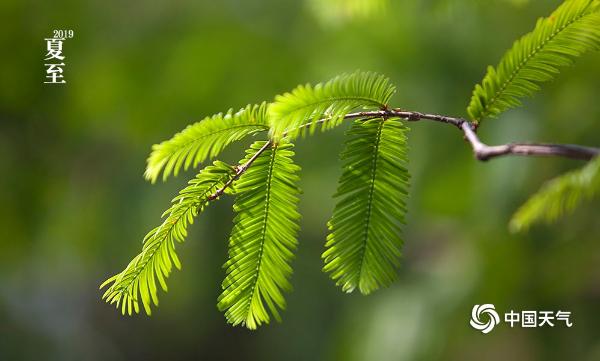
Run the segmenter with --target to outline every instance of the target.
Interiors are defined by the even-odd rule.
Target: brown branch
[[[491,146],[481,142],[476,133],[476,124],[465,119],[435,114],[408,111],[397,108],[391,109],[380,109],[382,110],[355,112],[347,114],[343,119],[400,118],[410,122],[428,120],[453,125],[463,132],[465,138],[470,144],[476,159],[484,161],[497,157],[508,155],[531,156],[553,156],[584,160],[589,160],[600,155],[600,149],[568,144],[513,143]],[[274,145],[270,139],[244,164],[236,166],[234,176],[219,189],[207,198],[210,202],[222,195],[252,164],[268,147]],[[310,127],[327,121],[331,118],[325,118],[301,125],[298,129]]]
[[[481,142],[474,131],[472,124],[464,122],[461,126],[467,140],[471,143],[475,156],[479,160],[485,161],[492,158],[507,155],[536,156],[556,156],[584,160],[589,160],[600,154],[600,149],[596,148],[567,144],[545,144],[523,143],[512,143],[494,146],[489,146]]]
[[[492,146],[487,145],[480,140],[475,131],[476,127],[474,123],[462,118],[458,118],[440,115],[409,111],[398,109],[384,109],[384,110],[350,113],[345,118],[358,118],[378,116],[381,117],[395,117],[411,121],[429,120],[453,125],[463,132],[466,140],[471,144],[475,158],[482,161],[486,161],[496,157],[508,155],[531,156],[553,156],[584,160],[589,160],[600,154],[600,148],[587,147],[569,144],[549,144],[527,143],[514,143]]]

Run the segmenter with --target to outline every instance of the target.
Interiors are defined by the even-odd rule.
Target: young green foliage
[[[395,89],[384,76],[366,72],[357,72],[339,76],[324,83],[300,86],[290,92],[276,97],[274,103],[249,106],[235,113],[218,114],[191,125],[171,139],[153,147],[144,176],[154,182],[162,172],[164,178],[214,157],[232,142],[269,129],[270,140],[254,143],[238,166],[234,168],[218,161],[202,170],[174,200],[164,222],[145,237],[142,250],[123,271],[104,282],[101,287],[109,286],[103,297],[108,303],[115,303],[125,313],[139,312],[141,302],[147,314],[151,312],[150,303],[158,304],[157,281],[164,290],[173,265],[181,267],[175,251],[175,242],[182,242],[186,236],[188,223],[212,200],[223,194],[236,193],[234,228],[231,234],[226,272],[218,305],[230,323],[254,329],[273,318],[280,320],[279,311],[285,308],[284,291],[290,290],[291,261],[297,244],[298,220],[298,166],[293,163],[293,145],[288,142],[310,130],[311,135],[320,123],[323,130],[335,127],[345,118],[357,119],[347,134],[346,146],[341,156],[344,168],[335,197],[339,199],[329,224],[330,231],[323,256],[324,270],[346,293],[357,289],[365,295],[395,280],[402,242],[401,229],[405,216],[408,185],[406,128],[399,119],[387,119],[398,114],[409,120],[427,119],[447,122],[451,118],[412,112],[391,112],[388,102]],[[518,40],[495,69],[490,67],[482,85],[476,86],[468,111],[475,123],[519,104],[519,98],[530,95],[545,81],[552,79],[559,67],[569,65],[576,56],[600,46],[600,0],[568,0],[548,18],[540,20],[533,32]],[[551,182],[518,211],[511,224],[512,229],[523,229],[539,219],[551,220],[575,206],[580,199],[590,197],[600,189],[600,160],[596,159],[580,171],[572,172]],[[463,119],[453,118],[452,124],[465,124]],[[357,109],[375,110],[367,115]]]
[[[485,77],[480,85],[476,85],[467,111],[472,120],[479,124],[485,117],[494,117],[508,109],[521,105],[519,98],[531,96],[539,89],[539,84],[553,79],[561,67],[572,65],[573,59],[586,52],[600,48],[600,0],[567,0],[560,6],[547,18],[539,19],[534,30],[515,42],[511,49],[505,54],[496,68],[490,66]]]
[[[327,120],[322,123],[322,130],[330,129],[338,125],[349,112],[358,108],[384,108],[395,91],[395,87],[391,85],[386,77],[370,72],[357,72],[350,74],[345,74],[334,78],[325,83],[320,83],[313,87],[309,84],[299,86],[290,92],[276,96],[275,102],[269,105],[269,117],[271,121],[271,135],[276,140],[286,135],[289,139],[293,139],[304,132],[308,128],[312,134],[316,129],[315,123],[320,120]]]
[[[187,227],[208,203],[209,198],[216,190],[220,188],[234,176],[233,168],[222,162],[216,161],[214,165],[205,167],[172,201],[172,205],[162,216],[167,216],[163,223],[149,232],[144,239],[142,252],[133,259],[123,271],[106,280],[100,287],[110,286],[102,297],[109,303],[116,303],[117,308],[121,305],[122,313],[131,315],[132,311],[139,312],[139,302],[141,301],[147,314],[151,315],[151,301],[158,307],[157,286],[157,280],[163,290],[167,291],[166,279],[171,272],[173,264],[180,270],[181,265],[175,250],[175,242],[183,242],[187,234]]]
[[[395,279],[402,243],[400,227],[405,218],[409,176],[406,166],[407,161],[406,128],[399,120],[372,119],[374,120],[357,120],[348,132],[345,148],[341,155],[344,168],[335,197],[339,199],[329,224],[330,233],[327,238],[326,248],[323,257],[325,263],[324,271],[329,272],[332,279],[346,292],[351,292],[357,288],[365,295],[383,286],[387,286]]]
[[[186,170],[191,166],[195,166],[209,158],[214,158],[230,144],[252,134],[269,129],[266,112],[268,104],[264,103],[257,105],[249,105],[235,113],[231,110],[224,114],[220,113],[206,118],[187,127],[170,139],[152,147],[152,152],[147,161],[147,167],[145,173],[146,178],[154,183],[162,171],[164,181],[172,172],[175,177],[182,167]]]
[[[285,301],[283,292],[291,289],[289,278],[292,272],[290,264],[297,244],[298,221],[300,217],[297,208],[299,189],[297,185],[299,167],[293,163],[293,144],[282,141],[277,145],[269,148],[259,156],[248,170],[233,184],[236,197],[234,208],[236,215],[229,243],[229,259],[224,265],[226,276],[222,285],[223,291],[218,300],[218,308],[225,312],[227,320],[234,325],[242,324],[250,329],[255,329],[262,323],[268,323],[270,319],[269,312],[279,321],[279,309],[285,309]],[[247,152],[246,162],[264,146],[266,142],[255,142]]]
[[[552,180],[547,183],[523,205],[519,209],[514,215],[510,223],[510,229],[513,231],[520,231],[525,230],[530,227],[533,223],[540,221],[552,222],[564,214],[571,211],[578,206],[581,201],[591,198],[600,192],[600,157],[597,157],[581,169],[569,172]]]

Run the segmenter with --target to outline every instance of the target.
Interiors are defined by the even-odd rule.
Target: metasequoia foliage
[[[550,182],[520,208],[510,223],[513,230],[525,229],[538,220],[552,220],[575,207],[581,199],[593,197],[600,189],[600,161],[598,149],[573,145],[517,143],[489,146],[479,140],[476,131],[484,119],[498,116],[507,109],[519,105],[521,98],[533,95],[543,82],[553,79],[561,68],[573,64],[573,59],[600,46],[600,0],[567,0],[548,17],[539,20],[533,31],[516,41],[496,67],[489,67],[481,84],[476,86],[467,109],[468,119],[416,112],[391,107],[389,102],[396,89],[386,77],[370,72],[357,72],[338,76],[324,83],[303,85],[268,102],[214,115],[190,125],[172,138],[154,146],[148,160],[145,177],[152,182],[192,167],[196,167],[217,156],[230,144],[250,136],[264,136],[263,140],[255,141],[236,166],[217,161],[204,167],[174,199],[170,208],[163,214],[164,222],[144,237],[142,251],[122,271],[106,280],[101,287],[109,286],[102,297],[129,315],[142,309],[151,314],[151,304],[158,305],[158,287],[167,290],[166,280],[174,266],[181,268],[175,246],[186,238],[188,226],[207,205],[225,195],[235,197],[233,225],[218,308],[224,312],[228,322],[253,329],[273,318],[280,319],[280,311],[285,308],[284,293],[291,289],[292,260],[298,244],[298,184],[300,167],[294,163],[294,140],[301,136],[314,135],[316,131],[333,129],[346,120],[354,122],[346,134],[345,147],[341,154],[342,172],[335,198],[337,202],[329,224],[329,231],[323,255],[324,270],[344,292],[359,291],[366,295],[395,280],[403,241],[401,229],[405,219],[409,179],[408,171],[407,122],[426,120],[455,125],[470,144],[477,159],[484,160],[506,155],[548,155],[590,160],[582,169],[570,172]]]

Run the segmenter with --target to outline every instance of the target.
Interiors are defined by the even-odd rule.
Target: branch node
[[[418,121],[422,119],[423,115],[421,113],[417,112],[410,112],[407,119],[410,121]]]
[[[474,152],[475,158],[480,161],[486,162],[490,159],[490,155],[489,153],[484,151],[479,150]]]

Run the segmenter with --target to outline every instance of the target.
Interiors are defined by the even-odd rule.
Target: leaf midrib
[[[268,222],[270,206],[271,187],[271,183],[277,148],[273,148],[271,152],[271,157],[268,169],[268,173],[266,185],[265,207],[263,223],[261,231],[261,239],[260,246],[256,268],[255,267],[256,273],[253,278],[250,296],[247,301],[246,310],[244,313],[245,317],[245,323],[248,320],[250,308],[258,286],[258,282],[260,275],[261,267],[263,258],[264,248],[266,241],[266,230]]]
[[[289,117],[292,114],[302,110],[302,109],[310,107],[316,104],[320,104],[330,102],[343,101],[358,100],[372,103],[375,105],[383,107],[385,104],[374,98],[357,96],[346,96],[342,97],[330,97],[301,105],[301,106],[294,107],[294,109],[288,112],[287,116]]]
[[[137,301],[137,295],[132,295],[130,289],[141,273],[145,269],[148,264],[154,257],[160,248],[165,244],[165,240],[170,239],[174,228],[182,219],[188,218],[184,216],[179,216],[175,221],[169,222],[169,227],[165,234],[165,236],[160,238],[159,245],[153,249],[148,257],[135,272],[135,274],[127,284],[119,289],[113,291],[123,294],[123,293],[127,294],[135,300]],[[212,194],[212,190],[226,178],[225,175],[214,182],[214,184],[207,188],[203,195]],[[184,214],[186,213],[192,208],[203,202],[199,199],[197,202],[193,202],[180,213]],[[173,214],[173,210],[161,226],[161,228],[172,214]],[[156,235],[162,230],[159,228],[155,233]],[[142,254],[145,252],[142,249]],[[137,268],[139,264],[135,266]]]
[[[264,128],[260,130],[267,130],[270,128],[266,125],[256,123],[258,124],[245,124],[237,125],[226,128],[220,129],[210,133],[195,138],[186,142],[179,146],[175,147],[171,154],[164,157],[161,161],[164,162],[168,159],[174,156],[173,153],[179,152],[183,149],[188,147],[192,144],[213,136],[217,135],[221,133],[241,128],[251,127]]]
[[[360,288],[364,267],[364,260],[366,256],[366,250],[368,246],[369,240],[369,229],[371,220],[372,212],[373,194],[374,192],[375,180],[377,176],[377,167],[379,156],[379,147],[381,139],[381,135],[385,121],[382,120],[378,126],[377,136],[376,141],[374,147],[374,153],[372,165],[371,182],[368,195],[368,203],[366,220],[364,236],[364,244],[361,250],[360,262],[359,269],[359,278],[357,284],[360,290]]]

